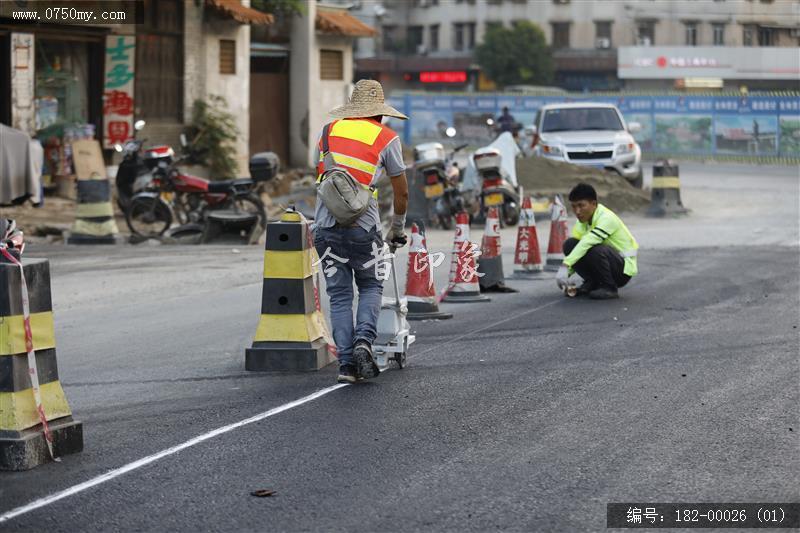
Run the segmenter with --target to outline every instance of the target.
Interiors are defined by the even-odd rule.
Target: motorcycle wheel
[[[245,196],[237,196],[232,199],[229,204],[228,207],[243,213],[248,213],[257,216],[259,228],[255,233],[260,235],[260,233],[266,230],[267,217],[265,208],[260,198],[254,194],[250,194]]]
[[[503,212],[502,217],[504,222],[506,226],[515,226],[519,221],[520,213],[517,205],[512,203],[513,204],[508,204],[503,207]]]
[[[453,229],[453,219],[452,215],[439,215],[439,222],[441,229],[449,231]]]
[[[125,213],[126,223],[132,234],[139,236],[148,238],[161,236],[168,230],[172,223],[172,215],[169,208],[160,198],[149,196],[134,196],[131,200]]]

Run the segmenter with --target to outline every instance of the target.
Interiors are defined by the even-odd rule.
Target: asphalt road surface
[[[251,344],[260,308],[261,250],[224,247],[118,247],[103,250],[38,246],[29,255],[51,257],[60,376],[75,416],[84,422],[86,451],[24,473],[0,473],[0,531],[234,531],[605,531],[607,502],[800,502],[799,392],[798,178],[796,169],[682,165],[683,198],[694,213],[685,219],[651,220],[632,215],[624,218],[642,245],[640,272],[616,301],[600,302],[562,297],[551,280],[510,282],[520,293],[493,295],[489,303],[444,305],[456,317],[448,321],[415,323],[417,337],[407,369],[387,371],[372,382],[336,387],[334,367],[316,373],[273,375],[244,372],[244,349]],[[428,244],[446,249],[451,235],[432,231]],[[506,268],[510,272],[513,233],[503,233]],[[255,498],[249,494],[258,488],[276,491],[271,498]],[[436,276],[439,287],[448,273],[444,267]],[[539,227],[540,239],[546,240],[546,224]]]

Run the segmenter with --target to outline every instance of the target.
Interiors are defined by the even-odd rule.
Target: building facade
[[[360,75],[372,75],[398,88],[444,90],[474,90],[482,88],[479,68],[472,59],[474,47],[481,42],[487,29],[493,25],[508,27],[521,20],[531,21],[542,29],[553,51],[555,67],[555,85],[571,90],[604,90],[624,88],[675,88],[677,79],[664,79],[658,84],[629,77],[619,77],[619,51],[626,48],[666,49],[672,47],[736,48],[741,47],[779,47],[797,50],[800,45],[800,0],[395,0],[361,0],[355,2],[355,14],[381,30],[370,45],[362,45],[357,52],[357,70]],[[769,77],[766,84],[772,88],[796,88],[796,61],[791,65],[791,55],[785,55],[787,62],[776,67],[786,71],[783,78]],[[726,85],[754,83],[761,86],[761,78],[726,80]],[[734,51],[727,55],[735,62],[738,56]],[[439,76],[437,72],[458,72]]]
[[[113,154],[112,145],[132,137],[134,120],[143,119],[148,123],[139,135],[148,139],[148,143],[178,146],[180,134],[191,121],[193,103],[217,94],[225,99],[240,132],[236,148],[239,171],[247,173],[249,122],[249,62],[250,24],[270,24],[273,16],[250,9],[236,0],[209,0],[194,2],[179,0],[143,0],[139,5],[139,23],[66,25],[45,23],[33,24],[15,22],[7,4],[0,18],[0,120],[37,138],[45,145],[47,170],[58,175],[69,171],[69,151],[63,149],[75,138],[94,137],[102,142],[109,160]]]

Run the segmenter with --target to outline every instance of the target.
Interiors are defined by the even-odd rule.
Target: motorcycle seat
[[[209,181],[208,190],[211,193],[226,193],[233,189],[249,189],[254,185],[254,181],[249,178],[242,178],[238,179],[217,181]]]

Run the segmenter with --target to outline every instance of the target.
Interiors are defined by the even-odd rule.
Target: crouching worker
[[[591,298],[600,300],[618,298],[618,288],[625,286],[637,272],[637,257],[638,243],[620,218],[611,210],[597,201],[597,193],[591,185],[580,183],[571,190],[568,198],[578,221],[573,228],[571,237],[564,242],[563,251],[565,258],[557,276],[558,288],[565,288],[570,274],[576,271],[584,280],[583,285],[577,289],[577,295],[587,295]]]

